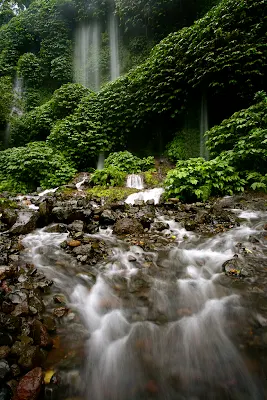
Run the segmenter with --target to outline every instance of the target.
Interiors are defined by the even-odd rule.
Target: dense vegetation
[[[0,30],[0,99],[0,129],[4,130],[7,120],[11,121],[11,136],[10,145],[18,147],[4,151],[0,163],[6,163],[6,155],[32,148],[30,142],[41,141],[44,148],[54,150],[67,171],[61,181],[66,181],[74,169],[85,170],[94,167],[99,153],[117,152],[126,148],[141,156],[152,154],[163,154],[167,143],[165,153],[173,162],[178,160],[177,167],[167,177],[166,186],[168,196],[179,196],[185,199],[205,199],[211,195],[231,193],[246,188],[266,188],[266,172],[264,164],[266,160],[266,96],[263,91],[258,94],[257,103],[251,106],[256,92],[266,90],[267,49],[266,40],[267,15],[266,0],[241,0],[203,1],[199,2],[174,0],[167,2],[163,0],[130,2],[116,0],[114,4],[129,51],[134,54],[133,36],[136,28],[142,32],[135,42],[138,56],[154,42],[170,31],[186,25],[218,3],[219,4],[191,26],[170,34],[152,49],[145,61],[115,81],[104,85],[97,94],[80,85],[71,83],[73,74],[72,68],[73,34],[80,21],[96,19],[107,22],[111,3],[96,0],[86,3],[69,0],[37,0],[22,5],[18,15],[7,21],[7,16],[2,18],[3,24]],[[144,171],[151,168],[151,159],[142,160],[125,151],[108,156],[104,171],[94,173],[93,181],[117,185],[123,181],[125,173]],[[217,123],[208,133],[208,144],[211,160],[187,159],[198,154],[199,129],[186,123],[192,113],[199,119],[199,107],[204,95],[212,112],[212,123]],[[15,72],[24,78],[23,108],[25,115],[8,117],[13,98],[11,82]],[[31,186],[52,184],[51,179],[46,180],[40,173],[37,177],[29,176]],[[22,177],[13,175],[12,169],[3,169],[5,180],[16,179],[20,182],[24,182]],[[172,19],[179,7],[183,10],[178,19]],[[3,2],[1,14],[8,9],[8,2]],[[51,173],[54,174],[56,162],[51,162]],[[189,4],[196,6],[189,13]],[[39,150],[34,142],[35,156]],[[8,165],[12,165],[13,159],[10,155]],[[223,107],[215,106],[224,100]],[[44,167],[49,177],[49,167]],[[14,158],[14,170],[18,167]],[[105,31],[101,38],[106,41]],[[135,65],[134,61],[127,66]]]
[[[175,169],[169,172],[165,183],[168,196],[176,196],[188,201],[197,199],[206,200],[212,195],[231,195],[236,192],[245,190],[246,188],[256,190],[256,189],[267,190],[267,95],[262,92],[257,94],[256,99],[258,102],[247,109],[238,112],[218,126],[213,127],[207,134],[208,138],[207,144],[211,155],[214,158],[209,161],[199,158],[194,158],[184,161],[178,161]]]

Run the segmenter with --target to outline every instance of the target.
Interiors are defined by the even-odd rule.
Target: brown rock
[[[62,317],[68,313],[68,308],[66,307],[57,307],[59,308],[55,308],[53,311],[53,315],[57,317]]]
[[[29,310],[28,303],[27,301],[23,301],[21,304],[17,304],[15,307],[14,311],[12,311],[12,315],[16,317],[21,316],[27,316],[29,314]]]
[[[81,245],[81,242],[78,240],[69,240],[71,241],[67,241],[67,244],[71,247],[77,247]]]
[[[123,234],[134,234],[143,233],[144,231],[144,229],[142,225],[137,219],[133,218],[124,218],[117,221],[116,222],[114,226],[113,232],[120,235]]]
[[[52,346],[52,340],[49,335],[47,329],[39,320],[35,320],[33,323],[33,336],[35,343],[41,347],[47,348]]]
[[[0,359],[4,359],[9,355],[10,351],[10,347],[8,346],[1,346],[0,349]]]
[[[20,381],[17,387],[16,394],[16,399],[21,400],[36,400],[40,392],[43,380],[42,371],[41,367],[37,367],[32,370],[25,375]]]

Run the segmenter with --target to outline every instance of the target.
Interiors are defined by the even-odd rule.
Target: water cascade
[[[208,132],[209,127],[208,120],[208,106],[206,93],[203,93],[201,100],[200,120],[200,156],[206,159],[208,159],[208,151],[205,143],[205,139],[204,135],[207,130]]]
[[[135,174],[131,174],[127,176],[127,178],[126,187],[140,189],[141,191],[144,187],[143,176],[141,175]]]
[[[95,91],[98,91],[100,87],[100,57],[101,37],[100,26],[98,21],[94,21],[90,23],[83,23],[77,28],[75,36],[74,66],[74,81],[83,85]]]
[[[119,34],[118,21],[116,15],[112,11],[109,16],[109,35],[110,57],[110,74],[111,82],[120,76],[120,71],[119,50]]]
[[[16,75],[13,85],[13,101],[11,109],[10,114],[11,117],[16,116],[21,116],[23,113],[21,102],[22,102],[23,90],[23,78],[19,77]],[[11,128],[10,122],[8,122],[4,133],[4,138],[3,142],[5,147],[9,147],[8,146],[10,139],[10,126]]]
[[[87,360],[82,373],[84,384],[80,389],[83,400],[137,400],[141,399],[172,400],[194,399],[203,400],[264,400],[261,385],[251,374],[234,338],[247,324],[246,310],[242,305],[239,286],[227,288],[223,280],[222,264],[231,258],[236,251],[235,244],[240,241],[247,247],[249,236],[260,234],[263,225],[258,218],[252,227],[251,222],[211,238],[200,238],[192,234],[189,241],[183,238],[185,230],[175,223],[176,235],[181,229],[181,238],[178,244],[161,255],[155,252],[146,252],[137,246],[128,246],[109,234],[87,235],[90,239],[101,238],[110,252],[110,257],[92,268],[92,272],[97,275],[95,283],[90,277],[90,269],[74,264],[59,246],[66,238],[68,233],[48,233],[44,229],[28,235],[23,241],[26,260],[39,268],[68,296],[69,300],[82,317],[88,336],[85,346]],[[72,331],[75,338],[75,325]]]
[[[100,153],[98,157],[97,168],[98,170],[102,170],[104,168],[104,164],[105,158],[104,153]]]
[[[128,196],[126,200],[124,201],[128,204],[134,204],[136,200],[137,201],[142,201],[146,202],[150,200],[154,200],[154,204],[158,204],[160,200],[160,198],[164,191],[162,188],[152,188],[154,189],[150,189],[138,192],[139,193],[134,193]]]

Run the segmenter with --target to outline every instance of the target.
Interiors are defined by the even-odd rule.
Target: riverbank
[[[219,286],[229,291],[240,292],[251,313],[243,324],[244,328],[238,335],[239,344],[254,354],[266,348],[267,295],[265,290],[267,286],[266,241],[266,195],[255,195],[247,194],[219,199],[205,203],[183,204],[174,199],[154,205],[152,200],[145,203],[138,200],[135,205],[126,204],[121,200],[104,205],[100,198],[88,198],[83,191],[69,193],[51,193],[41,198],[37,196],[6,200],[2,199],[1,206],[1,301],[1,374],[2,386],[0,394],[4,400],[14,397],[19,400],[43,397],[57,399],[80,395],[80,378],[86,357],[85,343],[90,335],[82,314],[73,303],[73,288],[65,277],[69,277],[78,282],[85,283],[89,291],[95,287],[99,276],[113,265],[114,271],[126,268],[131,271],[130,276],[116,273],[110,287],[116,294],[115,309],[120,304],[129,309],[129,301],[140,304],[152,313],[148,319],[156,326],[162,326],[175,318],[172,312],[163,312],[149,306],[152,281],[164,277],[178,279],[180,272],[172,269],[169,259],[171,254],[182,246],[198,246],[201,239],[206,242],[211,238],[221,237],[229,231],[238,232],[239,227],[246,221],[256,220],[259,227],[257,231],[245,236],[245,242],[239,241],[238,236],[233,236],[231,246],[239,257],[233,258],[233,252],[229,254],[229,263],[223,257],[220,263],[220,273],[216,279]],[[179,305],[174,314],[180,318],[193,314],[192,307]],[[262,370],[256,374],[265,374],[266,358],[261,354],[261,363],[255,367]],[[104,295],[102,308],[113,309],[109,296]],[[128,316],[128,321],[137,321],[142,317],[136,312]],[[38,237],[33,231],[38,228],[43,229]],[[116,251],[121,251],[123,261],[116,255]],[[200,266],[204,263],[201,256],[199,260]],[[70,337],[75,331],[75,341]],[[148,390],[150,397],[154,389]]]

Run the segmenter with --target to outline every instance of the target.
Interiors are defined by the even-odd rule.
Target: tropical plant
[[[90,183],[91,181],[94,185],[107,186],[124,186],[125,183],[126,173],[111,165],[111,166],[105,168],[101,170],[96,170],[91,176]]]
[[[49,188],[63,184],[69,181],[74,175],[76,171],[71,163],[68,162],[61,153],[57,151],[43,142],[32,142],[26,146],[8,149],[0,152],[0,171],[2,186],[2,191],[5,184],[9,191],[10,190],[22,189],[24,192],[35,189],[39,186],[45,188]]]
[[[120,152],[116,152],[109,154],[105,161],[105,168],[110,166],[115,167],[120,170],[125,172],[128,174],[139,173],[143,171],[146,171],[154,167],[154,157],[150,156],[142,159],[134,155],[128,151],[122,151]]]

